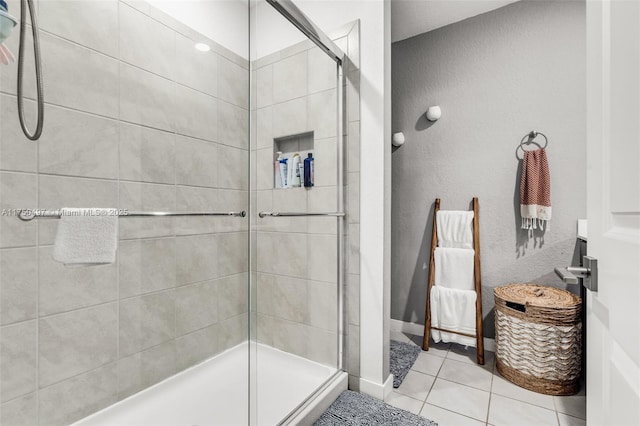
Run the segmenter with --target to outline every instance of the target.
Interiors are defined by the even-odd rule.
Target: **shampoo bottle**
[[[282,184],[282,188],[288,188],[288,159],[283,157],[280,161],[280,171]]]
[[[313,154],[309,153],[307,158],[304,161],[304,187],[314,187],[314,161]]]
[[[283,183],[282,179],[281,168],[282,152],[278,151],[280,152],[276,152],[277,156],[277,158],[274,163],[274,177],[275,189],[279,189],[283,188]]]
[[[300,155],[297,153],[293,155],[291,162],[291,182],[290,187],[302,187],[302,181],[305,177],[300,175],[300,167],[301,159]]]
[[[300,186],[304,186],[304,161],[300,161],[298,166],[299,166],[300,185]]]

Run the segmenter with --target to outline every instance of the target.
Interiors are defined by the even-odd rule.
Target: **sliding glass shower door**
[[[342,324],[341,316],[343,204],[342,199],[342,142],[339,125],[341,91],[337,62],[282,16],[279,11],[286,3],[257,2],[252,9],[252,127],[252,227],[252,336],[257,344],[251,360],[256,365],[252,393],[255,424],[273,424],[291,413],[342,367]]]

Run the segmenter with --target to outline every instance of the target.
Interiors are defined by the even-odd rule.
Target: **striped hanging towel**
[[[552,211],[550,197],[550,176],[548,163],[545,148],[537,150],[524,152],[520,192],[521,215],[522,221],[522,229],[526,229],[530,230],[539,228],[544,231],[546,225],[548,231]]]

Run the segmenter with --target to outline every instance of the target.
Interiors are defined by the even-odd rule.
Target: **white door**
[[[587,425],[640,425],[640,2],[635,0],[587,0],[587,107],[588,127],[587,210],[589,231],[588,254],[598,259],[599,287],[597,292],[587,292]]]

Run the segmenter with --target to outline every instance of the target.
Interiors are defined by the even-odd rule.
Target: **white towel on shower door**
[[[450,288],[464,290],[475,290],[474,271],[474,257],[475,251],[471,249],[453,248],[445,248],[437,247],[434,254],[435,272],[435,285]]]
[[[477,294],[472,290],[461,290],[442,287],[436,285],[431,288],[430,295],[431,326],[473,335],[476,336],[476,318],[475,311]],[[457,343],[468,346],[476,346],[476,338],[456,334],[432,329],[430,334],[436,343],[441,341]]]
[[[107,216],[106,212],[113,209],[83,208],[64,208],[60,210],[61,215],[58,224],[57,232],[54,244],[53,255],[54,260],[63,263],[67,266],[93,266],[114,263],[116,259],[116,253],[118,241],[118,216],[113,214]]]
[[[437,211],[436,219],[438,246],[446,248],[462,248],[473,249],[473,225],[474,211],[441,211]]]

